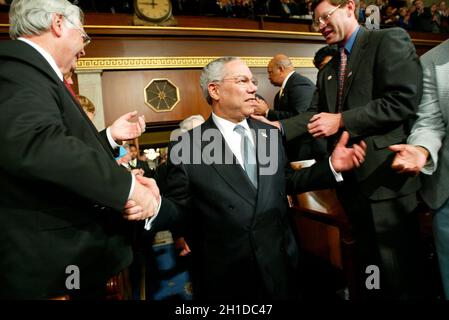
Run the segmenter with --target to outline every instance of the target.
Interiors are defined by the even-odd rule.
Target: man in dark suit
[[[129,173],[117,166],[111,152],[114,139],[128,139],[140,135],[143,123],[121,122],[130,129],[128,133],[106,130],[105,139],[97,131],[63,83],[63,76],[84,53],[84,46],[89,39],[82,26],[80,9],[65,0],[14,0],[10,9],[10,34],[14,41],[5,41],[0,44],[0,143],[4,147],[0,163],[0,298],[17,299],[47,299],[84,292],[92,297],[104,294],[106,281],[131,263],[132,257],[125,220],[142,220],[152,215],[159,206],[157,188],[150,182],[151,190],[141,184]],[[129,198],[140,204],[140,210],[134,215],[120,214]]]
[[[265,115],[270,120],[276,120],[287,119],[306,111],[310,106],[315,89],[315,86],[312,81],[296,72],[294,67],[288,56],[281,54],[276,54],[270,61],[267,68],[268,76],[271,83],[275,86],[280,87],[280,91],[275,95],[273,109],[268,109],[268,105],[264,104],[260,105],[261,107],[256,110],[256,113]],[[308,143],[302,142],[298,139],[293,139],[287,143],[286,150],[289,160],[292,161],[310,159],[315,157],[312,149],[312,145]]]
[[[132,170],[133,169],[142,169],[145,177],[151,178],[154,176],[154,172],[150,169],[148,163],[139,159],[138,158],[139,152],[135,144],[129,144],[129,148],[131,159],[128,163]]]
[[[367,161],[357,170],[344,174],[344,182],[337,189],[337,194],[353,226],[360,260],[360,288],[366,295],[383,298],[404,299],[417,296],[419,278],[416,271],[419,233],[418,224],[416,192],[420,185],[416,177],[396,174],[391,167],[394,154],[387,149],[389,145],[405,142],[411,126],[416,116],[417,107],[422,94],[422,70],[412,42],[404,30],[397,28],[375,31],[368,31],[358,25],[354,11],[356,6],[353,0],[341,2],[329,0],[316,0],[314,4],[315,22],[328,44],[339,44],[339,55],[328,63],[318,74],[317,91],[312,102],[313,113],[301,115],[281,122],[287,141],[308,131],[315,137],[327,137],[329,146],[333,145],[343,129],[348,131],[353,142],[363,138],[367,143]],[[370,266],[378,267],[379,273],[368,279],[372,272]],[[374,277],[380,281],[380,289],[377,285]]]
[[[203,92],[212,109],[212,115],[205,123],[183,134],[178,142],[171,146],[169,157],[167,198],[163,197],[161,209],[151,228],[162,228],[168,223],[176,221],[182,226],[188,223],[193,229],[193,237],[190,241],[193,257],[193,285],[196,298],[209,300],[226,299],[255,299],[266,298],[281,299],[294,298],[298,288],[295,280],[297,259],[297,250],[287,217],[287,190],[295,192],[327,187],[335,184],[337,173],[357,166],[364,160],[364,142],[349,149],[345,147],[346,134],[337,146],[331,157],[309,168],[295,172],[289,171],[288,180],[285,173],[286,162],[279,132],[275,128],[247,118],[253,113],[257,87],[251,71],[242,60],[234,57],[225,57],[213,61],[204,68],[200,80]]]

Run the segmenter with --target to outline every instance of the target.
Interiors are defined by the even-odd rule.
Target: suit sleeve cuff
[[[162,197],[160,197],[160,199],[158,207],[156,211],[152,217],[150,218],[145,219],[145,222],[144,229],[148,231],[151,229],[153,221],[154,221],[158,214],[160,210],[162,202]]]
[[[336,181],[338,182],[342,182],[343,181],[343,177],[341,173],[337,173],[333,167],[331,161],[331,157],[329,157],[329,165],[332,172],[334,176]]]
[[[116,149],[120,147],[121,146],[117,144],[112,137],[110,130],[111,131],[110,127],[109,126],[106,130],[106,133],[109,143],[113,149]]]

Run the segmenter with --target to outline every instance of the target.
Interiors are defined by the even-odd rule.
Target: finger
[[[144,132],[146,128],[145,116],[143,115],[142,115],[138,117],[138,122],[142,133],[143,132]]]
[[[362,147],[364,151],[365,149],[366,151],[367,145],[365,142],[366,141],[361,140],[363,141],[360,141],[358,145]]]
[[[318,124],[317,123],[313,123],[309,122],[307,125],[307,127],[310,133],[310,130],[316,129],[318,126]]]
[[[143,210],[142,206],[138,205],[131,207],[124,210],[123,213],[128,216],[129,216],[142,213],[143,211]]]
[[[126,209],[132,207],[136,206],[138,204],[133,200],[128,200],[124,208]]]
[[[320,114],[316,114],[310,118],[309,123],[316,121],[316,120],[320,119]]]
[[[133,112],[129,112],[125,114],[121,117],[122,119],[129,120],[137,115],[137,111],[131,111]]]
[[[140,212],[141,213],[126,215],[124,215],[123,218],[130,221],[136,221],[143,220],[142,217],[142,213]]]
[[[252,118],[259,121],[263,122],[263,121],[265,118],[263,116],[259,115],[251,114],[251,118]]]
[[[155,181],[154,179],[145,177],[143,176],[137,176],[136,178],[138,182],[146,186],[149,184],[151,184],[151,181]]]
[[[398,161],[394,160],[391,166],[392,168],[400,173],[405,169],[404,164],[400,161]]]
[[[137,122],[133,123],[135,134],[133,134],[137,137],[139,137],[142,133],[142,129],[139,123],[140,122]]]
[[[363,162],[366,155],[365,150],[358,145],[354,145],[353,147],[355,155],[357,156],[359,160],[363,160],[361,161]]]
[[[322,133],[322,131],[319,126],[313,125],[311,125],[308,131],[309,131],[310,134]]]
[[[183,249],[179,254],[179,256],[183,256],[182,257],[186,256],[191,252],[189,250]]]
[[[338,142],[337,143],[336,147],[345,147],[349,140],[349,133],[346,131],[344,131],[341,136]]]
[[[352,159],[354,166],[358,168],[359,166],[360,168],[360,162],[358,158],[354,155],[353,154]]]
[[[388,147],[388,149],[394,152],[399,152],[404,150],[405,149],[405,145],[403,144],[399,144],[395,145],[392,145]]]

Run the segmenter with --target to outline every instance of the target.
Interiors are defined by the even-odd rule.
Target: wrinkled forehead
[[[251,71],[244,61],[240,60],[233,60],[235,61],[228,62],[224,67],[224,73],[225,77],[246,76],[250,78],[252,77],[252,73]]]

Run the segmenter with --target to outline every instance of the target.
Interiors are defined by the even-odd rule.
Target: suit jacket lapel
[[[280,92],[279,90],[275,96],[274,101],[274,109],[276,110],[280,110],[280,103],[281,105],[280,96]]]
[[[70,101],[73,102],[73,107],[77,109],[81,115],[81,117],[83,117],[94,134],[96,138],[104,149],[110,155],[111,159],[115,161],[114,157],[112,153],[112,147],[108,145],[105,144],[105,142],[100,136],[97,129],[82,108],[79,102],[76,97],[74,97],[66,86],[62,81],[60,85],[65,89],[60,89],[65,91],[66,95],[70,96]]]
[[[346,71],[343,95],[342,104],[344,105],[345,100],[350,88],[352,83],[352,80],[354,77],[352,73],[356,71],[359,64],[363,59],[364,55],[364,51],[367,47],[369,36],[369,32],[362,27],[360,27],[353,46],[351,51],[349,60],[347,64]]]
[[[329,67],[326,66],[323,70],[323,86],[326,96],[327,103],[329,110],[327,111],[334,113],[336,112],[337,105],[338,83],[338,78],[337,73],[339,66],[339,58],[334,58],[329,61]]]
[[[449,61],[444,64],[439,64],[435,66],[436,80],[437,84],[438,96],[440,100],[440,106],[444,106],[440,109],[447,120],[449,116],[446,110],[449,103]]]
[[[229,159],[225,159],[225,155],[232,155],[232,164],[218,164],[213,161],[207,152],[201,154],[206,162],[207,160],[217,172],[229,185],[234,191],[253,206],[256,206],[256,197],[257,191],[242,168],[238,163],[236,158],[227,144],[223,136],[213,121],[211,116],[202,126],[202,134],[206,129],[216,130],[220,133],[221,139],[220,145],[214,146],[223,150],[222,163],[226,163],[225,160],[229,163],[231,156]],[[201,141],[201,151],[212,142],[206,141]]]

